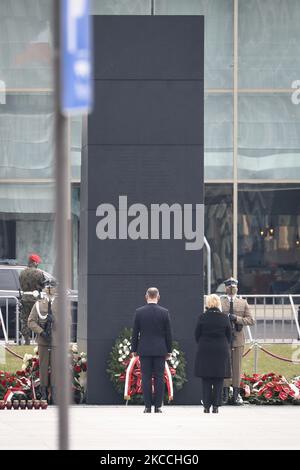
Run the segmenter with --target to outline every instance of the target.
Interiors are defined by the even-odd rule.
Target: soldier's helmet
[[[230,278],[224,281],[225,288],[226,287],[237,287],[238,285],[238,280],[232,277],[230,277]]]
[[[50,287],[57,287],[58,283],[57,282],[54,278],[48,278],[44,280],[43,285],[44,288],[48,287],[52,288]]]

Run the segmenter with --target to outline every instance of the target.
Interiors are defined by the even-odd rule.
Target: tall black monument
[[[109,353],[117,336],[124,327],[131,327],[135,308],[143,304],[145,291],[150,286],[157,286],[161,294],[161,304],[170,310],[174,337],[186,354],[188,381],[183,390],[175,395],[175,404],[199,404],[199,381],[192,376],[195,348],[193,334],[197,316],[202,311],[203,281],[203,269],[202,250],[187,250],[186,238],[180,239],[171,226],[181,209],[184,224],[184,210],[193,207],[194,216],[196,204],[203,204],[203,112],[204,18],[200,16],[94,16],[94,28],[95,69],[94,74],[95,96],[94,112],[88,117],[84,131],[81,189],[79,296],[78,340],[80,349],[88,352],[87,401],[91,404],[107,404],[122,403],[122,398],[115,392],[106,372]],[[151,232],[151,215],[155,204],[172,206],[170,236]],[[99,222],[103,213],[99,206],[106,203],[115,208],[116,233],[110,226],[110,239],[100,239]],[[138,227],[142,234],[140,239],[131,239],[126,229],[139,207],[132,204],[141,204],[148,209],[148,226]]]

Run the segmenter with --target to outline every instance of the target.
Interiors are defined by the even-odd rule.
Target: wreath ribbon
[[[10,387],[6,392],[3,399],[4,399],[5,404],[7,401],[11,401],[11,399],[16,392],[17,392],[22,395],[26,396],[25,392],[23,391],[22,387],[18,386],[19,387]]]
[[[130,397],[130,390],[132,389],[133,381],[133,372],[134,368],[137,364],[139,361],[139,357],[137,356],[133,356],[130,361],[126,370],[125,380],[124,395],[124,399],[129,401]]]
[[[136,393],[141,394],[142,392],[142,381],[141,368],[140,363],[139,356],[133,356],[130,361],[127,367],[125,375],[124,398],[126,401],[131,399],[131,396]],[[172,371],[168,364],[165,360],[164,381],[166,383],[169,401],[173,400],[174,393],[173,386],[172,375]]]
[[[168,393],[168,397],[169,401],[172,401],[174,396],[173,389],[173,384],[171,371],[167,362],[166,360],[165,363],[165,367],[164,376],[165,382],[167,386]]]

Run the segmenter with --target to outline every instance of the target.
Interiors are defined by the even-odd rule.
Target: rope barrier
[[[244,357],[249,354],[249,353],[253,348],[254,346],[258,346],[260,350],[261,350],[267,354],[268,355],[274,358],[282,361],[291,363],[296,364],[300,364],[300,361],[294,360],[289,359],[275,354],[262,347],[259,343],[255,342],[253,342],[253,343],[249,348],[243,355],[242,357]]]
[[[281,356],[275,355],[277,354],[272,353],[264,348],[258,343],[253,343],[249,348],[243,355],[242,357],[246,357],[251,351],[256,344],[259,348],[261,350],[267,354],[268,355],[274,358],[282,361],[291,363],[296,364],[300,364],[300,361],[292,360]],[[23,359],[23,356],[21,356],[16,353],[10,349],[6,346],[4,346],[4,349],[14,356],[20,359]]]
[[[4,346],[4,349],[14,356],[18,358],[23,360],[23,356],[21,356],[16,353],[10,349],[6,346]]]
[[[268,355],[272,357],[282,361],[291,363],[296,364],[300,364],[300,361],[292,360],[276,355],[265,349],[259,345],[258,345],[260,349]]]

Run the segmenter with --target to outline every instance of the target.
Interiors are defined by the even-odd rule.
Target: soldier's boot
[[[47,393],[48,391],[46,386],[41,386],[41,400],[47,400],[48,402],[48,393]]]
[[[232,405],[239,406],[243,405],[242,404],[238,399],[239,394],[240,390],[240,388],[238,387],[233,387],[233,392]]]
[[[223,391],[222,402],[223,405],[228,405],[229,403],[229,387],[223,387]]]

